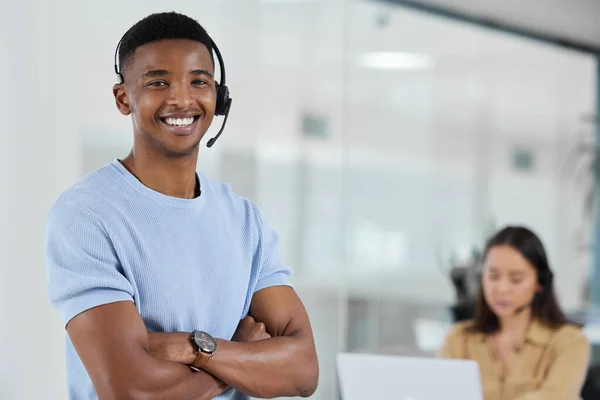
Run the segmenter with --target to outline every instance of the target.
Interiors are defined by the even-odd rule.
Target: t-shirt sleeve
[[[258,280],[254,292],[273,286],[292,286],[289,278],[292,272],[290,268],[283,263],[278,250],[278,236],[265,221],[257,207],[253,204],[255,215],[256,215],[259,228],[259,235],[257,253],[259,258],[258,263]]]
[[[125,276],[112,243],[102,221],[94,214],[82,205],[59,199],[50,212],[47,219],[45,241],[47,280],[47,293],[51,303],[61,315],[65,325],[74,317],[85,311],[98,306],[119,301],[133,301],[134,292],[132,286]]]

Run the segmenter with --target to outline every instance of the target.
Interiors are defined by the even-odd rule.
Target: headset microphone
[[[212,146],[222,133],[225,127],[229,114],[229,109],[231,105],[233,99],[229,98],[228,104],[223,123],[218,133],[206,143],[208,148],[212,147]]]

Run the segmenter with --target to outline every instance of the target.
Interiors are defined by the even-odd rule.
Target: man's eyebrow
[[[212,73],[209,72],[209,71],[201,69],[197,69],[192,71],[191,70],[190,74],[195,75],[203,76],[207,76],[211,78],[212,80],[213,76]]]
[[[164,70],[149,70],[142,74],[142,78],[150,78],[155,77],[168,75],[170,74],[168,71]]]

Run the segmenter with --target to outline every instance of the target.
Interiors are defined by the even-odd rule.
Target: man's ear
[[[124,84],[115,84],[113,87],[113,94],[115,98],[117,108],[123,115],[127,115],[131,114],[131,107],[129,103],[127,92]]]

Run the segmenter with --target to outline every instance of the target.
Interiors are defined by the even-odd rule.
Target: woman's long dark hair
[[[536,293],[531,305],[532,311],[532,316],[551,328],[555,329],[569,323],[558,303],[554,290],[553,277],[543,245],[538,237],[531,231],[523,227],[510,226],[503,229],[490,238],[487,243],[484,254],[484,261],[491,249],[497,246],[506,245],[518,251],[536,270],[538,282],[542,288],[541,292]],[[498,331],[500,327],[498,318],[490,308],[485,299],[483,292],[483,285],[480,286],[473,323],[470,330],[478,332],[491,333]]]

